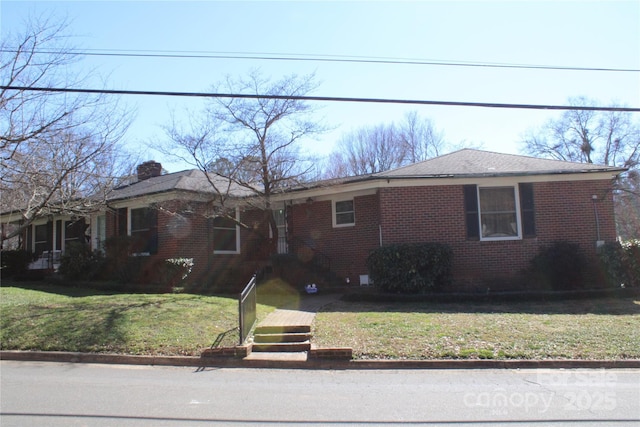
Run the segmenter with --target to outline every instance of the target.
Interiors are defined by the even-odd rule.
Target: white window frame
[[[287,216],[286,205],[281,208],[272,208],[274,218],[278,232],[277,253],[280,254],[288,254],[288,244],[286,239],[287,235],[288,228],[287,221]],[[274,236],[273,230],[269,226],[269,236],[272,240]]]
[[[239,209],[235,207],[235,218],[236,222],[235,226],[236,240],[236,250],[232,251],[222,250],[215,250],[214,248],[213,254],[240,254],[241,252],[240,226],[239,225]],[[212,234],[215,234],[215,229],[220,227],[214,227],[212,222]],[[229,230],[231,228],[225,228]]]
[[[351,227],[355,226],[356,221],[355,208],[355,198],[350,198],[346,199],[340,199],[332,201],[332,223],[334,228]],[[346,213],[353,213],[353,222],[347,223],[338,223],[337,218],[338,214],[344,214]],[[351,202],[353,207],[352,206],[352,211],[337,212],[336,205],[342,202]]]
[[[20,240],[21,236],[19,234],[9,239],[2,240],[0,248],[2,250],[17,250],[20,245]],[[7,235],[12,232],[20,226],[16,223],[12,222],[8,222],[6,223],[1,223],[0,227],[2,227],[2,233],[3,237]]]
[[[139,205],[141,206],[128,207],[127,212],[127,234],[129,237],[133,237],[132,231],[138,232],[143,231],[149,230],[149,228],[132,230],[132,210],[148,209],[152,209],[152,207],[148,205]],[[151,256],[151,253],[148,251],[144,251],[142,252],[137,252],[130,255],[137,257],[138,256]]]
[[[101,212],[91,218],[91,245],[92,249],[97,251],[104,252],[104,245],[106,238],[106,213]]]
[[[129,208],[127,211],[127,233],[129,236],[133,236],[132,232],[139,232],[149,230],[149,228],[134,229],[132,228],[133,210],[137,210],[136,211],[144,209],[150,209],[150,207],[145,206],[141,207]]]
[[[479,224],[480,241],[494,241],[517,240],[522,240],[522,227],[519,191],[518,185],[504,184],[506,185],[477,185],[478,220]],[[510,236],[484,237],[482,217],[481,189],[498,189],[500,188],[509,188],[513,190],[515,206],[516,231],[516,235]]]
[[[61,234],[61,241],[62,249],[66,251],[67,244],[75,242],[84,243],[79,236],[72,239],[67,238],[67,233],[68,225],[74,224],[74,220],[70,219],[62,219],[61,222],[62,226],[62,230],[57,231]]]
[[[49,243],[47,235],[45,240],[36,240],[36,227],[47,226],[48,222],[43,222],[39,221],[32,224],[32,243],[31,247],[33,252],[36,253],[36,243]],[[52,243],[51,241],[52,249],[55,245],[56,238],[55,221],[53,223],[53,228],[54,230],[52,238]]]

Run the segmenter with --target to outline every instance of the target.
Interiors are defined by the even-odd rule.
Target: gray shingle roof
[[[327,180],[307,184],[283,190],[284,193],[355,182],[382,179],[460,177],[481,177],[527,175],[570,174],[597,172],[621,172],[627,170],[622,168],[538,158],[519,155],[505,154],[472,149],[463,149],[458,151],[388,171],[370,175]],[[184,171],[154,177],[115,189],[108,198],[110,201],[126,199],[173,191],[215,194],[214,190],[201,170],[186,170]],[[243,197],[256,194],[236,184],[232,184],[228,194],[235,197]],[[210,174],[211,179],[222,192],[226,192],[229,184],[227,179],[215,174]]]
[[[208,193],[215,194],[215,190],[207,179],[204,172],[197,170],[187,170],[179,172],[172,173],[151,178],[114,189],[108,197],[109,201],[119,200],[173,191],[180,191],[198,193]],[[212,181],[222,193],[226,193],[229,186],[229,181],[221,176],[213,174],[209,174]],[[236,184],[231,184],[228,194],[238,197],[248,196],[252,194],[250,191]]]
[[[627,169],[622,168],[583,163],[570,162],[517,155],[507,154],[471,149],[463,149],[458,151],[392,170],[372,175],[372,178],[401,178],[434,177],[495,176],[558,174],[600,172],[620,172]]]

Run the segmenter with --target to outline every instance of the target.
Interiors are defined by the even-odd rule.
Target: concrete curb
[[[232,357],[159,356],[144,356],[109,354],[65,352],[9,351],[0,351],[0,360],[52,362],[142,365],[165,366],[182,366],[204,368],[209,367],[255,368],[302,369],[425,369],[575,369],[579,368],[600,369],[640,369],[640,359],[618,360],[351,360],[309,359],[304,361],[270,360],[248,360]]]

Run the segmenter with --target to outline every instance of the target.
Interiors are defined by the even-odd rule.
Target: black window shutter
[[[47,235],[46,250],[51,251],[55,248],[53,248],[54,242],[54,222],[52,221],[48,221],[46,226],[47,228]]]
[[[33,243],[33,239],[34,227],[36,227],[32,224],[30,224],[27,228],[25,249],[30,252],[34,252]]]
[[[56,236],[56,240],[54,249],[58,250],[62,248],[62,237],[63,221],[61,220],[57,220],[56,223],[56,229],[57,231]]]
[[[147,212],[148,216],[149,231],[148,252],[151,254],[157,254],[158,250],[158,213],[157,209],[153,208],[149,208]]]
[[[117,211],[117,224],[118,236],[126,236],[127,234],[127,208],[119,208]]]
[[[467,238],[471,240],[479,240],[480,236],[479,229],[478,206],[477,191],[476,185],[463,185],[464,194],[465,214],[466,220]]]
[[[536,237],[535,220],[534,198],[533,189],[533,183],[519,183],[520,204],[522,221],[522,229],[524,237]]]

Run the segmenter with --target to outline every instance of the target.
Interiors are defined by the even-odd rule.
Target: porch
[[[31,270],[48,270],[57,271],[61,262],[62,250],[46,250],[41,253],[38,258],[29,264],[28,269]]]

